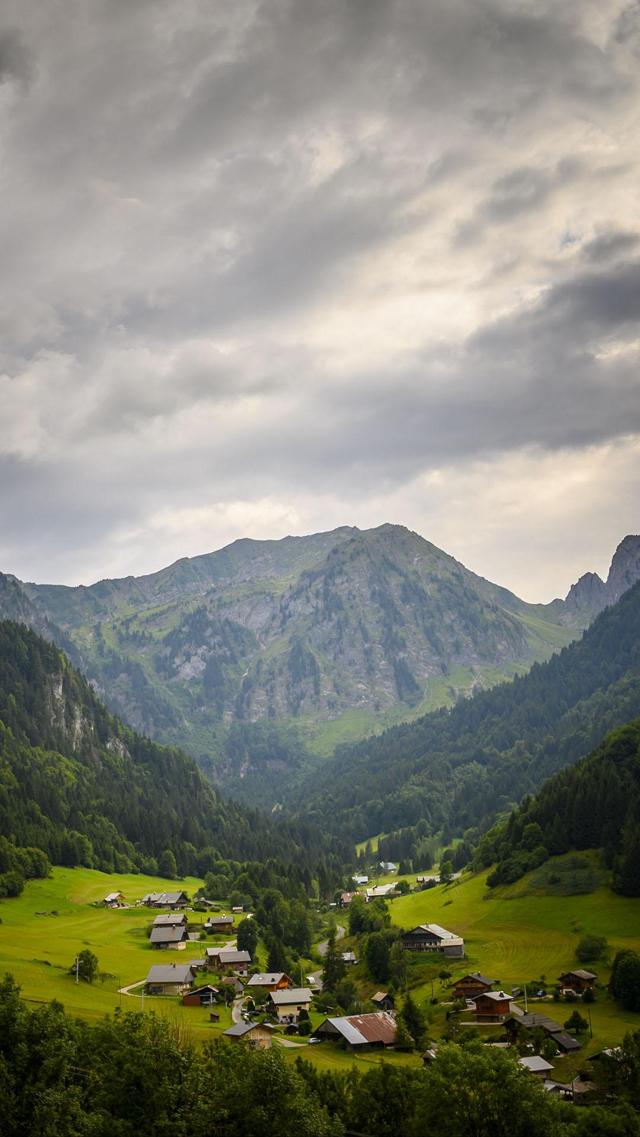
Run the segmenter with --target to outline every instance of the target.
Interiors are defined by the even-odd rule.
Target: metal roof
[[[184,925],[180,925],[172,926],[165,926],[153,927],[150,936],[150,941],[152,944],[163,943],[174,943],[183,942],[188,939],[188,934]]]
[[[533,1073],[542,1073],[553,1069],[553,1065],[540,1056],[532,1056],[522,1057],[518,1059],[519,1064]]]
[[[278,1006],[310,1002],[312,998],[312,991],[308,988],[291,988],[283,990],[271,992],[269,998],[274,1005]]]
[[[150,983],[166,984],[171,983],[191,983],[193,976],[193,963],[186,964],[165,964],[152,966],[149,971],[145,982]]]
[[[264,986],[274,984],[276,984],[286,978],[288,978],[285,973],[257,973],[249,978],[247,986]]]
[[[251,963],[251,956],[249,952],[245,950],[222,950],[217,953],[221,964],[232,963]],[[211,948],[206,950],[208,955],[214,954]]]
[[[352,1045],[363,1045],[380,1042],[386,1045],[393,1045],[396,1039],[397,1029],[395,1019],[388,1012],[374,1012],[362,1015],[339,1017],[331,1017],[324,1021],[330,1023],[347,1042]]]
[[[157,915],[154,919],[153,923],[154,927],[169,927],[187,923],[187,917],[185,913],[182,912],[178,913],[165,913]]]

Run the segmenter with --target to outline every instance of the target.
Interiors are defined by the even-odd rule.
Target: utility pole
[[[528,1007],[527,990],[527,986],[525,983],[524,988],[524,993],[525,1009],[525,1013],[528,1013]]]

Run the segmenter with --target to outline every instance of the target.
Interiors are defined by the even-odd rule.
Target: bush
[[[609,952],[609,945],[605,936],[585,935],[580,940],[576,948],[576,957],[579,961],[584,963],[608,958]]]

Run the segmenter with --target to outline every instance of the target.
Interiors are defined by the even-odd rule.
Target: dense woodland
[[[54,864],[91,866],[106,871],[142,871],[167,875],[191,873],[203,875],[221,861],[241,862],[267,862],[271,859],[290,869],[289,876],[309,890],[314,879],[322,892],[331,887],[350,851],[336,841],[330,842],[307,824],[276,823],[261,812],[223,800],[190,759],[179,750],[158,745],[127,728],[102,705],[92,689],[58,649],[21,625],[0,621],[0,831],[7,840],[0,852],[0,874],[15,874],[4,884],[13,890],[16,874],[33,875],[45,865],[30,854],[33,871],[17,849],[38,849]]]
[[[548,780],[536,797],[527,799],[508,819],[491,830],[482,841],[476,854],[476,862],[482,868],[498,862],[487,880],[490,886],[514,881],[552,856],[572,850],[602,849],[605,866],[613,870],[613,888],[624,895],[640,896],[640,719],[609,734],[604,741],[591,755]]]
[[[356,745],[341,746],[298,797],[299,809],[331,832],[362,840],[373,834],[421,825],[422,836],[442,831],[447,835],[471,828],[486,829],[496,816],[517,804],[526,794],[534,792],[548,776],[588,754],[610,730],[640,715],[640,583],[628,591],[616,605],[604,611],[580,639],[543,664],[535,664],[528,674],[409,724],[398,726]]]
[[[365,1076],[352,1071],[322,1073],[303,1059],[290,1066],[276,1049],[261,1052],[223,1042],[207,1044],[198,1052],[166,1021],[134,1013],[119,1014],[94,1026],[67,1017],[59,1003],[28,1010],[9,976],[0,985],[0,1107],[3,1137],[192,1137],[251,1137],[272,1132],[288,1137],[338,1137],[349,1133],[372,1137],[421,1137],[431,1131],[463,1137],[639,1137],[640,1033],[626,1037],[622,1062],[607,1071],[601,1093],[615,1094],[616,1105],[577,1108],[552,1099],[509,1053],[488,1051],[477,1043],[442,1046],[434,1063],[427,1069],[374,1064]]]

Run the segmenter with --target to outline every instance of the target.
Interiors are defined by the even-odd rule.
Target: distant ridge
[[[473,573],[449,554],[402,526],[387,524],[366,531],[345,525],[327,533],[270,541],[238,540],[216,552],[179,560],[156,573],[78,586],[24,584],[13,577],[0,575],[0,615],[23,621],[66,650],[110,707],[134,727],[156,739],[186,747],[216,781],[247,800],[270,806],[299,772],[316,761],[310,751],[329,753],[336,743],[359,738],[394,723],[406,721],[522,672],[568,643],[640,573],[640,538],[628,537],[618,546],[606,585],[593,573],[581,578],[565,600],[545,605],[527,604],[508,590]]]

